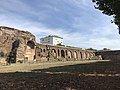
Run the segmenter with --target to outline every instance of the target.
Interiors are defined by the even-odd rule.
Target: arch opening
[[[77,52],[75,50],[74,54],[74,58],[77,59]]]
[[[34,49],[35,47],[35,43],[32,41],[28,41],[27,43],[27,47],[31,49]]]
[[[72,58],[72,52],[70,51],[68,51],[68,58]]]
[[[83,58],[82,53],[81,51],[80,53],[80,59],[82,59]]]
[[[54,58],[57,58],[57,54],[55,49],[52,49],[52,54]]]
[[[25,60],[25,61],[29,61],[29,62],[35,59],[35,45],[34,41],[28,41],[27,44],[25,51],[25,58],[24,56]]]
[[[58,48],[58,56],[60,56],[60,52]]]
[[[61,57],[65,58],[65,54],[64,50],[61,50]]]

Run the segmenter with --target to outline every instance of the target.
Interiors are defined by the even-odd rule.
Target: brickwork
[[[71,47],[61,46],[56,46],[40,44],[36,44],[35,37],[35,36],[30,33],[31,32],[23,31],[16,29],[8,27],[1,26],[0,29],[0,50],[1,50],[5,53],[6,61],[10,63],[22,62],[26,62],[43,61],[60,61],[64,60],[68,61],[73,60],[89,60],[93,58],[95,54],[93,52],[85,50],[83,50],[80,48]]]
[[[35,46],[35,36],[33,35],[29,32],[16,29],[8,27],[2,26],[0,28],[0,50],[4,52],[5,56],[5,57],[9,57],[7,59],[9,60],[6,60],[10,63],[14,63],[19,61],[23,61],[27,59],[28,58],[29,60],[33,60],[33,56],[35,55],[35,48],[31,48],[30,45],[30,44],[34,46],[33,47]]]
[[[93,58],[95,54],[92,52],[85,50],[83,50],[79,48],[75,48],[62,46],[53,46],[49,45],[39,44],[38,46],[37,44],[36,51],[36,60],[39,61],[43,59],[41,58],[49,58],[53,60],[53,59],[57,60],[55,59],[59,60],[62,59],[65,60],[63,59],[70,60],[88,60],[92,59],[92,56]]]
[[[110,50],[108,51],[99,51],[94,54],[99,55],[103,56],[102,57],[102,59],[106,59],[115,60],[120,60],[120,50]]]

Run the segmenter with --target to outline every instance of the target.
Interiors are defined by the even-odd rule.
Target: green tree
[[[97,49],[89,48],[85,50],[88,50],[93,51],[97,51]]]
[[[103,13],[107,15],[115,17],[114,18],[114,20],[110,22],[117,24],[115,25],[117,25],[119,30],[119,35],[120,33],[120,0],[92,0],[92,2],[96,3],[95,8],[101,10],[102,12]]]
[[[0,57],[4,57],[4,52],[2,51],[0,51]]]

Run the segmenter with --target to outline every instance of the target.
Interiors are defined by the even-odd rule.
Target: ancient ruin
[[[27,31],[23,31],[16,29],[8,27],[1,26],[0,29],[0,50],[4,52],[4,57],[7,62],[13,63],[21,61],[25,60],[23,61],[33,60],[35,55],[35,46],[36,42],[35,41],[35,36],[31,34],[31,33]]]
[[[0,57],[0,62],[2,62],[4,61],[9,63],[24,62],[44,61],[61,61],[66,60],[64,61],[77,60],[92,60],[95,55],[93,51],[86,50],[82,50],[81,48],[70,47],[64,46],[55,46],[42,44],[36,43],[35,38],[35,36],[29,32],[28,31],[24,31],[13,28],[2,26],[0,28],[0,48],[1,52],[4,52],[4,56],[2,57]]]
[[[94,52],[85,50],[83,50],[80,48],[71,47],[59,46],[46,45],[42,44],[37,44],[36,49],[36,60],[39,61],[44,60],[44,57],[47,57],[47,60],[52,60],[53,62],[53,60],[57,61],[55,60],[59,61],[66,60],[64,61],[68,60],[66,61],[75,60],[90,60],[95,56]]]

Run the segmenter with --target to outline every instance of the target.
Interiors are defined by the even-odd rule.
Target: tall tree
[[[107,15],[115,17],[113,18],[115,19],[111,22],[114,23],[118,26],[119,32],[120,35],[120,0],[92,0],[92,2],[96,3],[95,8],[101,10],[102,12],[103,13]]]

